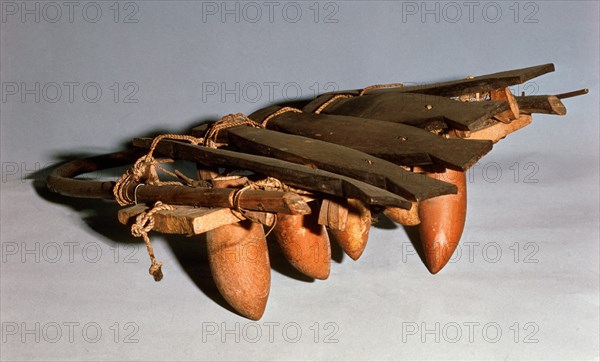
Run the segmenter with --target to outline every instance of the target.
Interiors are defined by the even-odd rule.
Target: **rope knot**
[[[235,114],[229,114],[224,116],[218,121],[213,124],[206,132],[202,142],[205,147],[217,148],[221,145],[217,141],[218,135],[222,130],[233,127],[244,125],[259,128],[262,126],[248,117],[241,113],[237,113]]]
[[[139,214],[136,219],[136,223],[132,225],[131,230],[132,235],[135,237],[140,237],[152,230],[154,226],[154,218],[149,218],[144,215],[145,214]],[[144,217],[140,219],[140,216],[144,216]]]
[[[152,264],[149,269],[149,274],[151,274],[156,282],[161,281],[163,277],[163,274],[161,269],[162,267],[162,262],[158,261],[158,262]]]
[[[160,201],[157,201],[154,206],[150,211],[140,213],[136,218],[136,222],[131,227],[131,232],[134,237],[142,237],[146,245],[149,256],[151,260],[151,264],[149,272],[154,278],[155,281],[159,281],[164,277],[161,269],[162,265],[162,262],[156,260],[153,249],[149,239],[148,234],[153,228],[155,224],[154,214],[162,210],[174,210],[175,208],[170,205],[164,204]]]
[[[139,158],[130,169],[126,172],[118,179],[113,188],[113,193],[118,204],[122,206],[128,205],[134,202],[128,193],[128,188],[135,183],[144,183],[153,185],[182,184],[181,182],[175,181],[161,181],[157,173],[157,169],[176,178],[181,179],[190,185],[191,179],[178,171],[172,172],[160,166],[160,164],[175,162],[170,159],[160,160],[156,160],[153,155],[155,149],[160,141],[164,139],[170,139],[182,141],[187,141],[195,145],[200,144],[203,140],[189,135],[167,134],[163,134],[154,138],[147,154]]]

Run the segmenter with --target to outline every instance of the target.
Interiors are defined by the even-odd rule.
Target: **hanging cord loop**
[[[150,211],[140,213],[136,218],[136,222],[131,227],[131,232],[134,237],[142,237],[146,245],[149,256],[151,261],[151,265],[148,272],[153,276],[155,281],[159,281],[164,277],[161,269],[162,265],[162,261],[157,261],[149,238],[148,234],[153,228],[155,223],[154,214],[163,210],[174,210],[174,207],[170,205],[164,204],[160,201],[157,201],[154,206]]]

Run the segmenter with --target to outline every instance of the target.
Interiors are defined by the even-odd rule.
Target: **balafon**
[[[429,85],[405,86],[397,83],[323,94],[308,102],[266,107],[250,115],[230,114],[216,122],[195,127],[188,135],[166,134],[153,138],[137,138],[129,150],[68,162],[53,170],[47,180],[48,189],[71,197],[114,199],[123,207],[118,213],[119,222],[131,226],[132,235],[144,238],[151,261],[150,273],[158,282],[162,277],[161,262],[156,260],[148,235],[151,230],[164,233],[197,235],[205,233],[210,267],[218,289],[230,305],[243,316],[257,321],[264,314],[270,289],[270,264],[266,238],[270,233],[292,266],[310,278],[325,279],[329,276],[330,242],[335,240],[354,261],[359,258],[366,246],[372,218],[380,213],[403,225],[418,225],[427,268],[434,275],[445,266],[459,243],[466,219],[467,192],[465,172],[492,149],[494,143],[531,123],[533,113],[564,115],[566,111],[561,99],[586,94],[586,89],[556,95],[514,96],[509,88],[555,70],[552,63],[538,66]],[[93,181],[74,178],[81,174],[129,164],[134,164],[118,181]],[[161,166],[174,160],[184,160],[197,163],[197,173],[194,177]],[[160,180],[159,173],[169,173],[171,181]]]

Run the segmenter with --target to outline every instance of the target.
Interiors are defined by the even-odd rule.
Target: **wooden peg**
[[[490,96],[491,100],[499,100],[508,102],[509,109],[494,115],[494,118],[504,123],[508,123],[515,119],[518,119],[520,114],[519,107],[516,99],[508,87],[500,89],[495,89],[490,91]]]
[[[348,208],[343,204],[341,202],[335,201],[332,199],[323,199],[321,203],[320,211],[319,212],[318,223],[327,227],[332,230],[345,230],[348,217]]]
[[[273,226],[276,221],[276,214],[267,212],[248,211],[244,211],[243,215],[249,219],[256,222],[261,224],[267,227],[269,227]]]

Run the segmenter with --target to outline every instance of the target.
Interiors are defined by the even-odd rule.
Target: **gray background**
[[[6,360],[301,360],[599,360],[598,137],[599,10],[597,1],[465,2],[336,1],[328,2],[232,2],[166,1],[45,3],[2,1],[0,74],[2,85],[1,120],[2,191],[1,196],[1,359]],[[435,82],[540,64],[554,62],[557,71],[513,89],[531,94],[557,93],[588,87],[588,96],[565,100],[569,113],[563,117],[535,115],[533,124],[499,143],[470,173],[468,217],[462,243],[453,261],[439,274],[432,277],[415,254],[406,231],[385,221],[373,230],[364,256],[355,263],[335,249],[330,280],[309,282],[292,272],[276,249],[271,253],[273,267],[271,295],[264,318],[255,324],[226,310],[212,285],[201,240],[151,234],[158,258],[164,262],[165,280],[156,284],[147,274],[148,262],[144,247],[116,222],[116,208],[110,203],[65,200],[36,189],[51,164],[76,155],[115,151],[132,138],[162,131],[183,132],[202,121],[237,112],[247,113],[285,98],[310,97],[319,92],[391,82]]]

